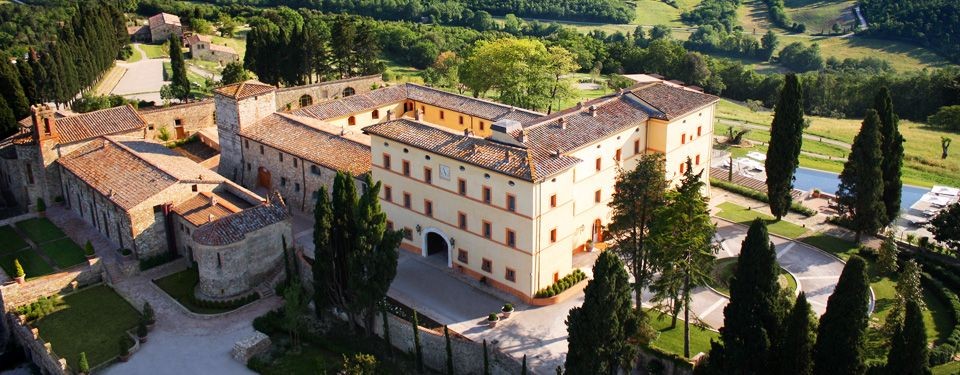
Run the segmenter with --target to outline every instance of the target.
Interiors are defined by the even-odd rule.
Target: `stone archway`
[[[423,230],[422,239],[421,255],[425,257],[437,254],[442,254],[445,258],[447,267],[452,267],[452,246],[450,245],[451,241],[447,235],[438,229],[434,228],[427,228]]]
[[[301,108],[309,106],[313,104],[313,100],[312,96],[308,95],[304,95],[299,98],[299,104]]]
[[[346,97],[354,95],[356,92],[354,88],[350,87],[347,87],[343,89],[341,97]]]

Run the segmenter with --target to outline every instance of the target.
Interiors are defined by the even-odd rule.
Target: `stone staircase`
[[[265,299],[276,295],[275,291],[277,286],[285,280],[285,272],[281,270],[275,274],[268,280],[263,283],[254,290],[259,294],[261,299]]]

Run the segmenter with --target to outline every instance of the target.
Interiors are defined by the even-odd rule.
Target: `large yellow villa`
[[[383,183],[381,202],[391,227],[405,231],[402,249],[424,256],[444,258],[447,266],[529,301],[538,291],[573,271],[573,255],[605,240],[603,230],[610,218],[609,204],[618,170],[634,168],[638,155],[657,152],[665,155],[668,179],[676,179],[684,170],[688,157],[697,171],[710,167],[714,114],[718,98],[695,90],[660,82],[642,84],[548,115],[408,83],[368,91],[344,89],[341,97],[278,113],[257,103],[276,101],[273,87],[250,82],[218,90],[217,119],[232,117],[231,127],[220,126],[221,147],[229,138],[234,147],[223,147],[225,162],[248,176],[238,180],[251,189],[264,188],[281,192],[292,207],[309,213],[319,186],[329,184],[333,170],[346,170],[359,177],[368,173]],[[287,147],[286,143],[269,141],[276,136],[323,142],[322,146]]]

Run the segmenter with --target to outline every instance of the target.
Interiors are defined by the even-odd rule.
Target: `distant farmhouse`
[[[236,62],[240,60],[239,55],[232,47],[214,44],[210,36],[194,34],[186,38],[186,46],[190,48],[191,58],[201,60],[217,62],[222,66],[232,62]]]
[[[171,38],[171,36],[182,37],[183,33],[181,22],[179,17],[175,15],[166,13],[160,13],[153,16],[148,19],[148,26],[150,34],[150,41],[154,43],[161,43]]]

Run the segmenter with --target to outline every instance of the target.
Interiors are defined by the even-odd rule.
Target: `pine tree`
[[[487,344],[486,340],[484,339],[482,343],[483,353],[483,375],[491,375],[490,367],[489,362],[489,358]]]
[[[813,375],[813,347],[816,340],[817,322],[809,304],[806,299],[805,293],[801,292],[797,298],[785,322],[785,335],[781,347],[779,366],[781,375]]]
[[[446,374],[450,375],[454,374],[454,370],[453,355],[452,346],[449,334],[449,329],[445,324],[444,328],[444,332],[446,355]]]
[[[568,352],[565,364],[566,373],[575,374],[613,374],[619,369],[629,370],[631,362],[637,352],[637,347],[627,340],[634,337],[638,326],[636,312],[633,308],[629,278],[620,259],[611,252],[604,252],[599,257],[593,268],[594,279],[586,285],[583,305],[570,310],[566,320],[568,335]]]
[[[30,116],[30,105],[20,83],[20,76],[16,66],[10,62],[9,57],[4,54],[0,54],[0,92],[13,112],[14,116],[18,119],[24,118]]]
[[[792,198],[790,194],[792,190],[795,171],[799,164],[799,158],[802,142],[802,136],[804,123],[802,102],[803,98],[802,90],[797,75],[788,73],[775,110],[774,118],[771,127],[771,136],[765,164],[769,202],[771,213],[779,220],[786,214],[791,204]]]
[[[525,353],[522,358],[521,371],[521,375],[526,375],[528,374],[527,361],[527,356]]]
[[[832,295],[829,297],[826,311],[821,318],[814,350],[814,373],[825,375],[848,375],[863,374],[865,370],[864,347],[868,322],[868,314],[870,295],[869,283],[866,272],[866,262],[858,256],[851,256],[847,261]]]
[[[191,85],[187,77],[186,67],[183,54],[181,42],[179,36],[173,35],[169,41],[169,51],[172,74],[171,81],[171,87],[175,96],[181,101],[187,101],[191,96]]]
[[[419,330],[419,320],[417,311],[414,310],[413,313],[412,325],[414,338],[415,362],[417,371],[422,374],[424,368],[422,346],[421,346]],[[484,340],[484,350],[486,349]]]
[[[765,223],[758,217],[751,225],[743,242],[736,269],[730,281],[730,299],[724,310],[724,327],[720,330],[723,343],[724,363],[733,364],[736,368],[725,369],[725,372],[740,374],[765,374],[777,363],[777,347],[783,336],[783,320],[786,315],[789,303],[784,297],[778,282],[779,270],[776,260],[775,246],[770,241]]]
[[[608,227],[608,233],[616,242],[614,248],[617,253],[627,264],[634,278],[634,290],[635,300],[641,300],[641,293],[648,284],[653,274],[654,265],[650,261],[650,255],[645,246],[649,224],[652,220],[654,211],[663,203],[667,184],[665,180],[664,159],[662,154],[655,153],[642,156],[633,170],[620,172],[615,183],[616,189],[610,204],[612,219]],[[636,308],[641,309],[639,303]]]
[[[312,269],[314,285],[314,297],[315,309],[318,317],[322,318],[326,308],[334,306],[336,300],[335,296],[339,287],[334,277],[337,260],[342,254],[334,252],[330,245],[330,235],[332,228],[333,215],[331,203],[325,186],[321,186],[317,195],[318,197],[314,211],[315,224],[314,231],[315,260]]]
[[[874,106],[880,119],[881,153],[883,157],[881,168],[883,179],[883,199],[887,220],[882,224],[891,224],[899,215],[901,200],[902,184],[901,180],[904,150],[903,144],[904,140],[898,129],[898,119],[893,110],[893,106],[888,87],[882,87],[876,96]]]
[[[883,202],[883,177],[881,167],[883,157],[881,153],[879,128],[880,120],[875,110],[868,109],[859,134],[855,137],[851,152],[840,176],[841,181],[838,193],[838,198],[842,212],[849,215],[851,228],[856,231],[856,241],[859,242],[863,233],[873,234],[886,223],[886,212]]]
[[[928,359],[929,355],[927,338],[921,308],[915,301],[908,301],[906,305],[903,327],[896,331],[892,339],[891,347],[888,353],[886,369],[889,374],[908,375],[928,375],[930,371]]]

